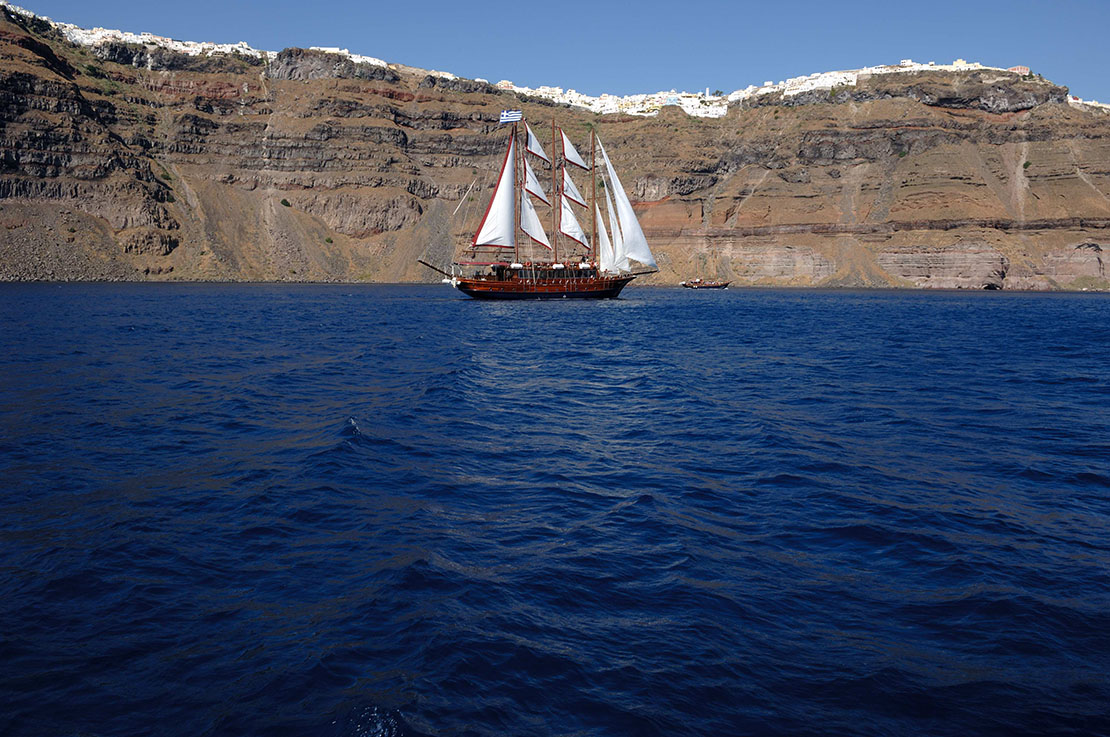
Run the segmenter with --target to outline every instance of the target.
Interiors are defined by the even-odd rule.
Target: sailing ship
[[[498,178],[482,221],[462,256],[446,271],[421,260],[422,264],[444,275],[444,282],[477,299],[614,298],[636,277],[659,270],[627,195],[600,139],[591,131],[588,164],[567,135],[552,119],[552,157],[548,157],[539,139],[519,111],[502,111],[501,123],[513,123]],[[544,190],[528,157],[546,162],[551,168],[551,197]],[[583,197],[568,167],[590,174],[589,197]],[[550,208],[552,236],[549,240],[532,198]],[[591,236],[586,235],[575,209],[582,208],[589,217]],[[609,228],[599,206],[598,190],[599,180],[603,190]],[[647,270],[632,271],[632,261],[643,265]],[[527,239],[517,239],[518,231]]]

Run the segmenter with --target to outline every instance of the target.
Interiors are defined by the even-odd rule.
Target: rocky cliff
[[[335,54],[291,48],[264,60],[235,54],[190,56],[155,47],[113,43],[88,48],[70,45],[47,24],[3,11],[0,32],[0,279],[433,280],[415,259],[446,262],[473,230],[488,198],[504,141],[497,112],[519,106],[540,130],[554,116],[576,142],[597,126],[634,200],[662,270],[648,282],[667,283],[694,276],[727,278],[743,284],[1051,289],[1110,288],[1103,260],[1110,247],[1110,114],[1067,104],[1067,90],[1042,80],[993,71],[927,72],[861,78],[854,87],[748,101],[720,119],[690,118],[674,107],[653,118],[598,115],[498,90],[482,82],[443,78],[405,67],[362,64]]]

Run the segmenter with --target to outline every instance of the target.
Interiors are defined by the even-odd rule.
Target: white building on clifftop
[[[600,114],[656,115],[665,105],[676,105],[688,114],[697,117],[723,117],[727,112],[729,104],[780,92],[786,99],[808,92],[855,86],[863,75],[893,74],[924,71],[1007,70],[958,59],[948,65],[924,64],[904,59],[897,64],[811,74],[774,83],[767,81],[759,86],[751,85],[724,95],[710,95],[708,88],[702,93],[669,91],[621,96],[605,94],[596,97],[555,86],[523,87],[504,79],[497,83],[497,88],[584,108]],[[189,55],[212,54],[235,54],[265,59],[277,54],[255,49],[244,42],[225,44],[180,41],[148,33],[134,33],[100,28],[86,29],[70,24],[56,22],[1,0],[0,4],[13,12],[51,22],[72,44],[94,46],[111,42],[156,46]],[[395,68],[404,68],[375,57],[357,54],[335,47],[311,47],[315,50],[347,57],[353,62]],[[425,70],[427,74],[453,79],[458,77],[448,72]],[[1013,67],[1013,73],[1028,73],[1026,67]]]

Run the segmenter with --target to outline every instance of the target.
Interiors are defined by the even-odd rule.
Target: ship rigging
[[[482,299],[613,298],[635,277],[659,270],[627,194],[599,138],[591,130],[588,165],[564,131],[551,120],[552,155],[549,159],[539,139],[519,111],[502,111],[501,121],[513,124],[495,188],[480,224],[461,258],[452,263],[449,271],[419,261],[445,276],[445,281],[471,297]],[[528,157],[549,163],[551,170],[551,198],[544,190]],[[583,196],[572,177],[569,166],[590,173],[589,197]],[[549,240],[532,198],[550,207],[552,236]],[[590,219],[590,236],[582,229],[575,208],[584,208]],[[603,188],[607,218],[602,216],[598,194],[599,181]],[[642,264],[645,270],[632,272],[632,262]],[[517,239],[518,232],[528,239]]]

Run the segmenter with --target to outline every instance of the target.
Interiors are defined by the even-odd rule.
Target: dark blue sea
[[[0,286],[0,730],[4,736],[297,735],[392,737],[427,735],[1110,735],[1110,295],[953,292],[627,289],[619,301],[484,304],[442,286],[128,285],[8,285]]]

